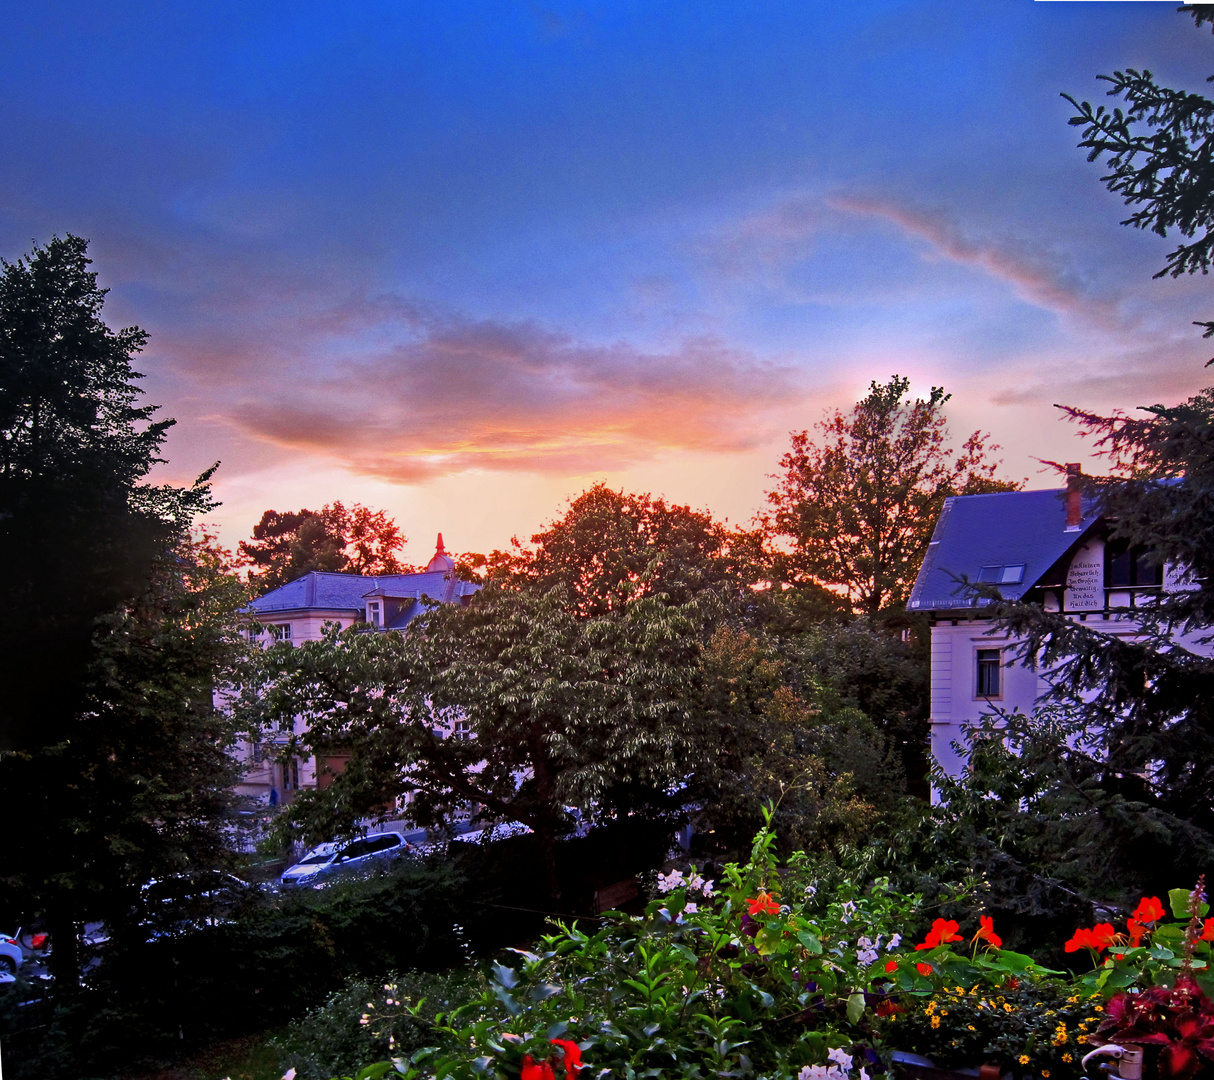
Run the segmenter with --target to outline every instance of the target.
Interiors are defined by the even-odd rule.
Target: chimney
[[[1078,531],[1082,520],[1082,472],[1080,463],[1067,463],[1065,467],[1066,473],[1066,531]]]

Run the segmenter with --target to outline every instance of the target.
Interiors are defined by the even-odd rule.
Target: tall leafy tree
[[[53,924],[60,986],[75,983],[74,924],[88,915],[114,914],[125,885],[214,851],[211,795],[226,783],[227,773],[210,698],[217,655],[207,642],[224,638],[196,569],[206,561],[185,539],[192,516],[213,506],[205,476],[190,489],[150,485],[145,481],[172,420],[154,420],[155,407],[142,405],[132,358],[146,339],[137,327],[114,331],[101,319],[104,296],[89,265],[86,240],[67,235],[0,270],[0,555],[5,566],[0,595],[10,615],[0,633],[0,799],[6,821],[32,824],[11,830],[0,875],[11,917],[45,912]]]
[[[600,482],[573,499],[565,515],[531,538],[532,548],[518,546],[507,567],[517,582],[542,593],[556,587],[565,590],[578,613],[589,616],[620,609],[637,598],[661,594],[671,603],[682,604],[702,590],[746,579],[745,559],[739,534],[733,533],[708,513],[669,503],[648,494],[617,492]]]
[[[250,570],[249,581],[258,593],[264,593],[313,571],[320,571],[372,575],[386,575],[407,572],[395,555],[407,540],[398,527],[383,511],[374,511],[358,503],[347,508],[341,501],[326,505],[318,512],[305,509],[295,512],[266,511],[254,529],[252,539],[240,543],[239,550]]]
[[[843,591],[858,612],[873,616],[889,605],[904,605],[946,496],[1017,489],[1017,484],[994,478],[998,465],[987,457],[999,448],[988,445],[987,436],[975,431],[958,450],[950,449],[944,407],[951,396],[935,386],[927,398],[909,399],[909,379],[895,374],[886,384],[871,383],[869,393],[848,412],[835,410],[816,426],[816,438],[807,431],[792,434],[792,449],[782,457],[777,487],[767,495],[771,510],[765,524],[769,533],[790,543],[793,550],[781,560],[780,575],[790,582],[813,582]]]
[[[411,812],[422,824],[441,821],[460,805],[479,804],[489,819],[520,821],[532,827],[546,857],[548,892],[556,893],[554,843],[568,823],[565,806],[608,815],[624,791],[645,791],[656,801],[692,767],[694,692],[704,613],[693,605],[671,606],[649,597],[602,615],[580,616],[559,589],[540,595],[492,584],[467,606],[439,606],[400,633],[374,634],[333,630],[321,641],[271,649],[258,657],[245,705],[252,723],[272,723],[282,715],[304,717],[308,732],[299,738],[306,754],[348,751],[350,763],[326,789],[304,792],[290,809],[298,825],[315,837],[329,837],[335,828],[350,830],[399,796],[413,796]]]

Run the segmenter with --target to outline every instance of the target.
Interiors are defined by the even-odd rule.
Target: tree
[[[27,749],[62,731],[79,708],[95,619],[140,589],[159,550],[206,498],[202,493],[150,488],[139,483],[153,464],[171,420],[153,420],[155,406],[137,406],[139,376],[131,361],[147,337],[138,327],[112,331],[100,317],[105,294],[88,268],[87,242],[71,235],[53,241],[14,264],[0,261],[0,539],[0,600],[10,615],[0,632],[0,684],[6,686],[0,724],[0,749]]]
[[[282,715],[304,717],[308,731],[298,739],[307,755],[342,749],[351,755],[348,766],[326,788],[302,793],[289,810],[297,825],[315,838],[329,838],[335,829],[353,831],[361,817],[376,815],[403,795],[412,796],[411,815],[423,825],[444,821],[458,806],[479,805],[488,820],[517,820],[532,827],[546,859],[548,894],[556,895],[555,841],[571,824],[563,808],[576,807],[592,816],[610,816],[620,789],[643,790],[658,800],[690,770],[695,748],[690,740],[695,681],[704,614],[692,605],[674,607],[648,597],[603,615],[579,616],[558,589],[540,596],[491,584],[467,606],[440,605],[399,632],[372,634],[332,629],[322,641],[269,649],[257,657],[245,697],[246,724],[271,724]]]
[[[943,408],[950,396],[936,386],[926,399],[907,400],[910,380],[895,374],[887,384],[871,383],[869,393],[848,413],[836,410],[816,426],[821,438],[816,443],[807,430],[792,435],[792,448],[782,459],[778,486],[767,495],[774,512],[764,522],[770,535],[790,540],[793,551],[781,561],[780,575],[792,583],[807,581],[843,590],[857,610],[872,617],[889,605],[904,605],[946,496],[1017,489],[1018,484],[994,479],[997,466],[986,455],[997,450],[980,431],[972,434],[959,452],[950,451]]]
[[[1093,892],[1171,887],[1214,859],[1214,660],[1206,655],[1214,622],[1214,387],[1173,406],[1151,405],[1138,416],[1106,416],[1076,408],[1063,409],[1094,440],[1111,467],[1108,476],[1085,478],[1087,491],[1111,524],[1110,539],[1140,549],[1150,561],[1180,569],[1188,580],[1129,613],[1140,629],[1134,637],[1110,634],[1031,604],[999,602],[993,608],[1001,627],[1020,639],[1023,662],[1049,673],[1048,702],[1076,737],[1060,738],[1017,718],[1010,734],[1029,750],[1019,756],[1038,765],[1029,790],[1005,801],[1009,815],[1032,814],[1035,849],[1072,873],[1072,884]],[[1130,204],[1144,204],[1125,224],[1190,237],[1202,233],[1197,243],[1176,248],[1161,274],[1207,271],[1214,219],[1208,137],[1214,102],[1156,85],[1149,72],[1129,71],[1105,78],[1129,103],[1129,111],[1094,109],[1084,101],[1071,124],[1085,126],[1082,143],[1093,160],[1107,153],[1112,170],[1102,181]],[[1025,823],[1012,820],[1005,831],[1024,831]],[[1045,739],[1045,754],[1030,752]],[[1212,18],[1197,10],[1198,25]]]
[[[215,854],[219,805],[229,777],[222,730],[210,697],[220,656],[236,641],[227,624],[234,601],[209,557],[186,539],[192,516],[213,506],[205,474],[189,489],[144,483],[172,420],[154,420],[155,406],[141,406],[132,357],[146,339],[137,327],[113,332],[100,317],[105,294],[89,269],[86,240],[70,236],[50,242],[0,273],[0,551],[6,569],[0,592],[9,612],[0,641],[0,669],[4,687],[0,777],[5,821],[35,823],[10,830],[1,878],[10,916],[45,913],[53,926],[57,983],[65,991],[76,983],[75,924],[87,915],[118,917],[131,889],[148,877]]]
[[[406,540],[396,524],[382,511],[373,511],[358,503],[347,509],[340,501],[324,506],[320,512],[303,509],[297,512],[266,511],[253,530],[252,540],[239,543],[239,550],[247,565],[258,568],[260,572],[249,572],[249,582],[260,593],[267,592],[314,570],[367,575],[387,575],[408,572],[395,556]]]
[[[561,519],[530,538],[534,547],[526,551],[519,544],[508,568],[516,582],[542,594],[556,587],[566,590],[576,611],[587,617],[618,610],[639,597],[662,595],[672,604],[683,604],[703,589],[736,584],[745,578],[738,542],[741,534],[732,533],[705,511],[695,511],[646,494],[618,493],[600,482],[578,496]]]

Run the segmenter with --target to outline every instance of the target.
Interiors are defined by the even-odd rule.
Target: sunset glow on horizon
[[[762,506],[790,437],[895,373],[909,375],[916,395],[944,385],[956,442],[980,428],[1001,446],[1002,475],[1042,488],[1059,483],[1041,459],[1097,463],[1054,403],[1107,411],[1181,399],[1206,386],[1212,346],[1191,323],[1214,318],[1206,277],[1153,279],[1175,242],[1118,225],[1129,211],[1098,182],[1104,168],[1086,162],[1063,93],[1103,102],[1099,73],[1147,67],[1164,83],[1208,94],[1214,38],[1168,4],[877,2],[859,4],[419,3],[207,5],[120,3],[102,8],[71,1],[0,13],[0,83],[6,107],[6,161],[0,172],[0,255],[11,262],[57,233],[87,236],[112,326],[139,324],[152,336],[138,363],[149,400],[176,419],[159,477],[186,483],[217,459],[215,524],[228,547],[247,537],[262,512],[345,502],[386,509],[410,539],[405,559],[424,563],[440,530],[452,551],[489,551],[539,530],[593,482],[660,495],[745,525]]]

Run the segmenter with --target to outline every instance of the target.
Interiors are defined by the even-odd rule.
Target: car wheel
[[[17,971],[17,965],[12,957],[5,955],[0,955],[0,970],[10,975],[15,975]]]

